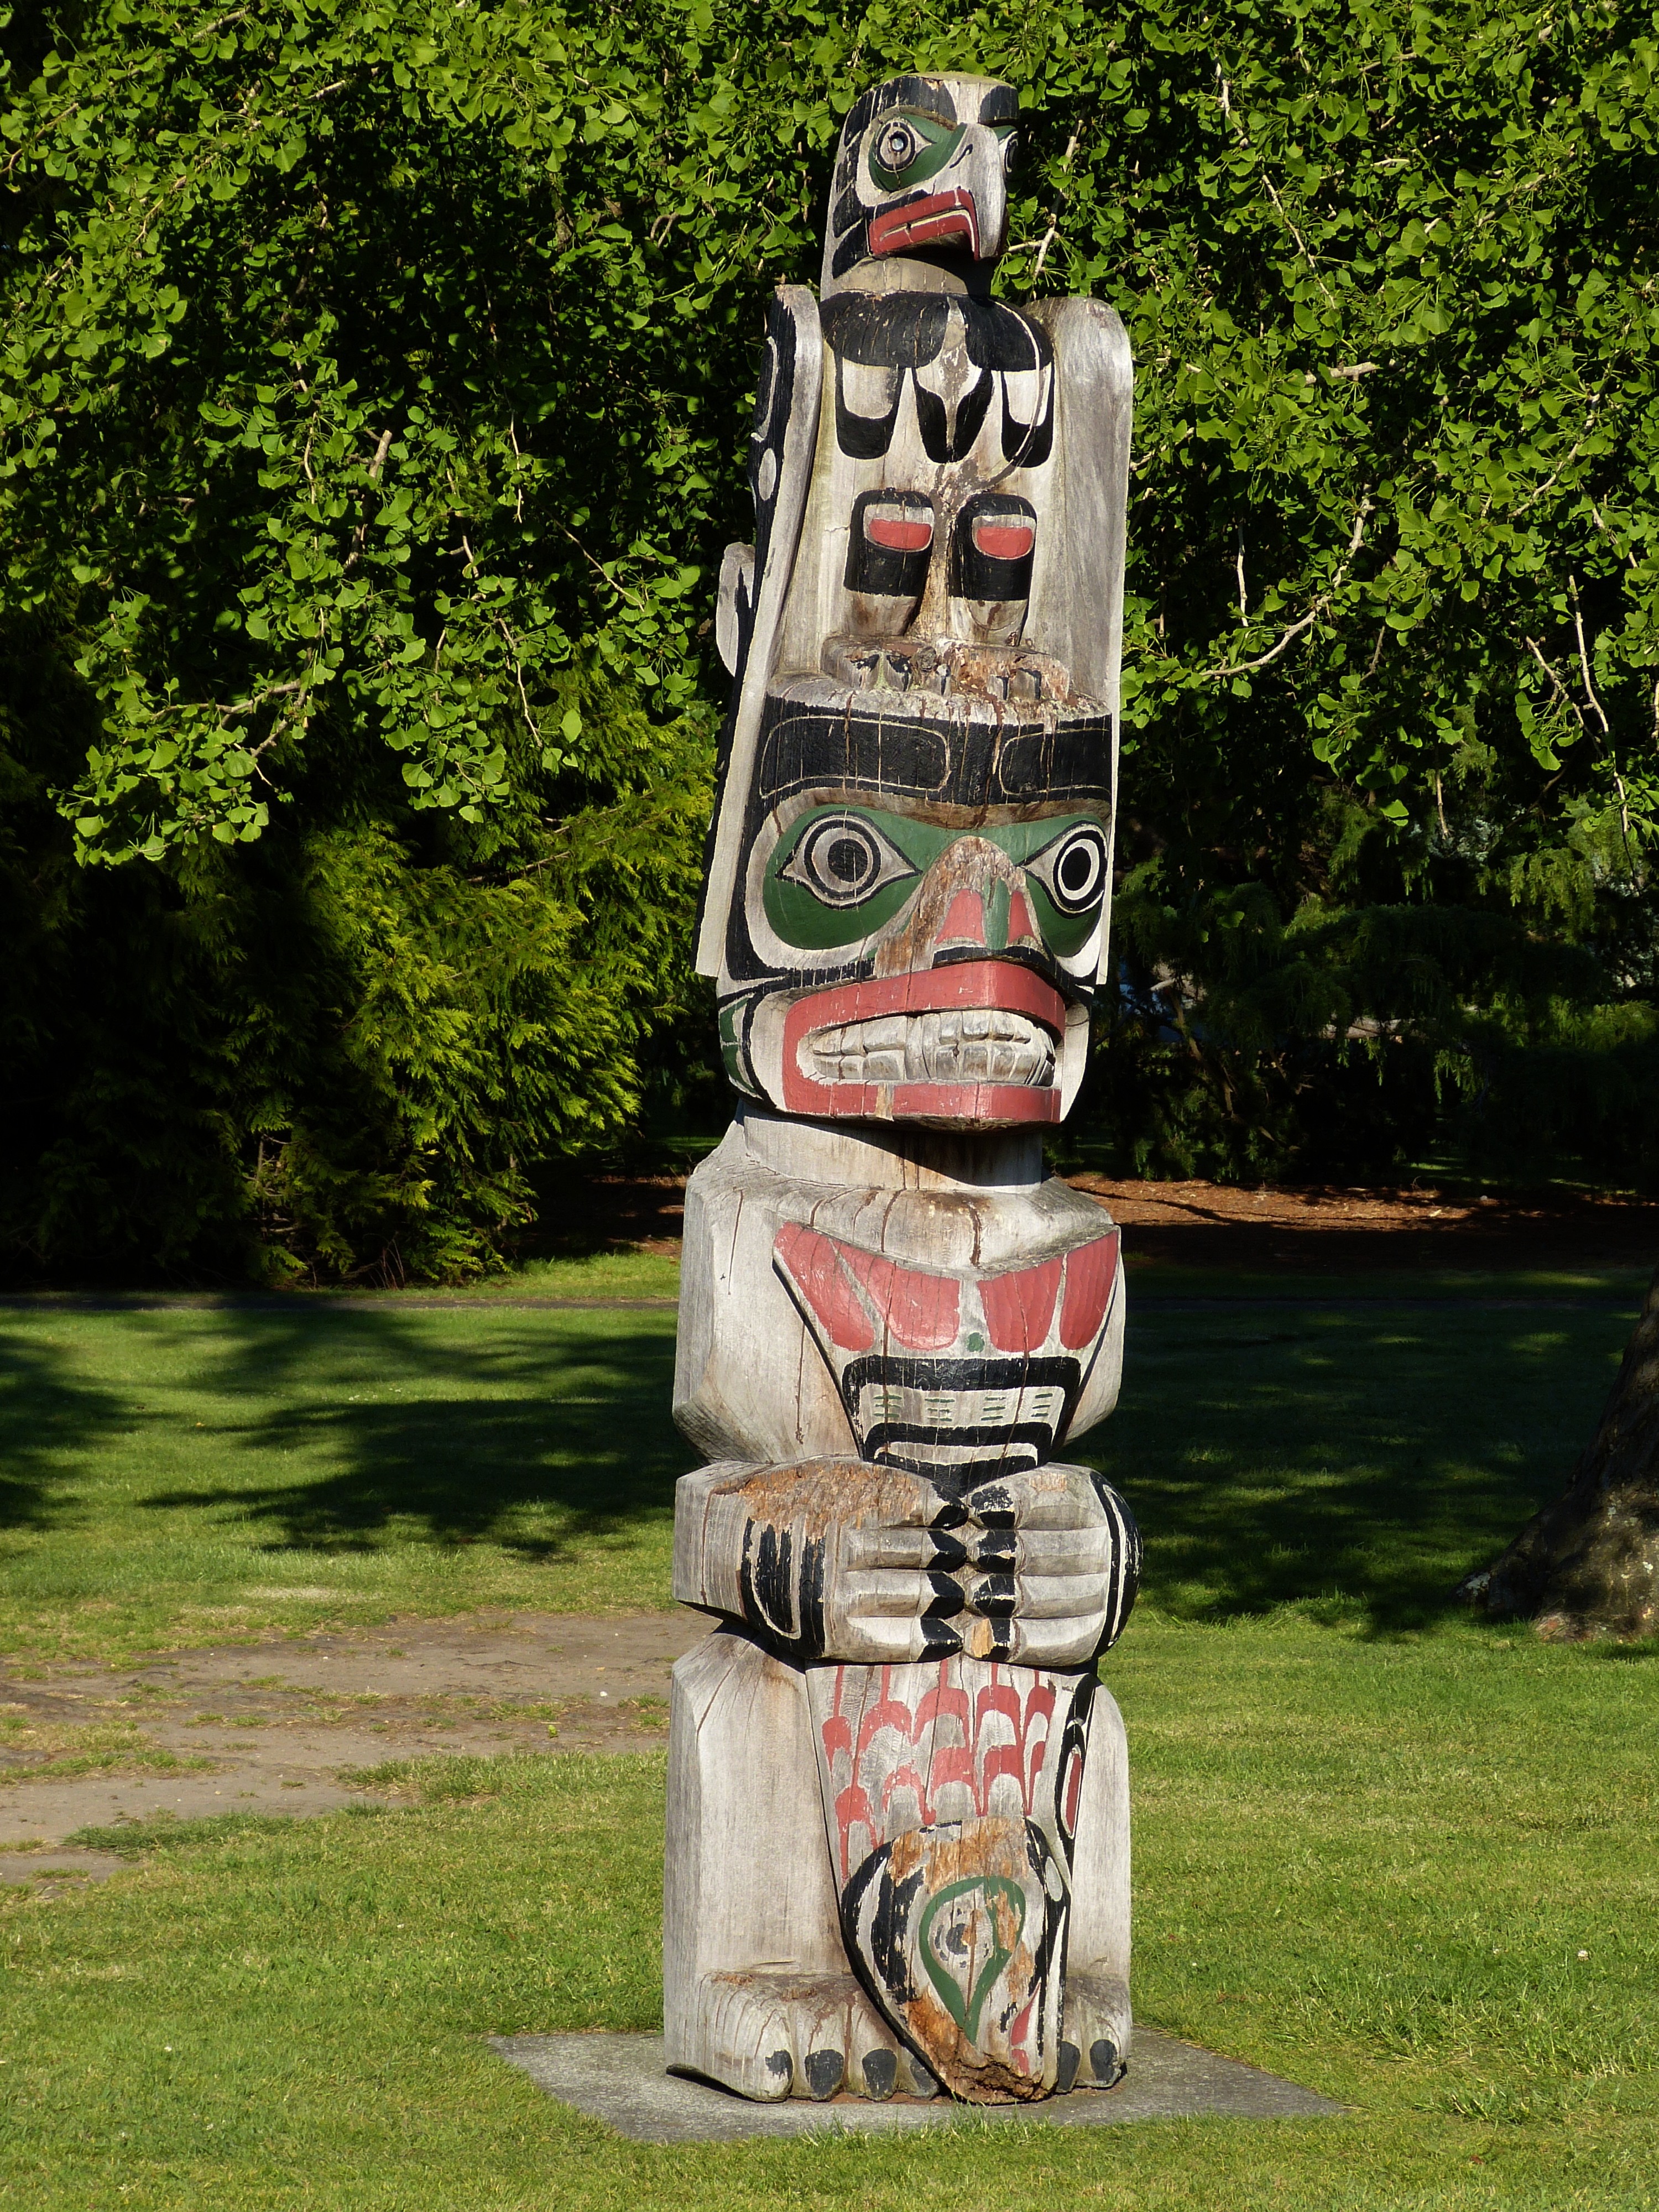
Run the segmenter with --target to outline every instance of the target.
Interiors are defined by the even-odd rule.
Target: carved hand
[[[1038,1666],[1081,1665],[1116,1639],[1133,1603],[1140,1557],[1138,1533],[1126,1507],[1102,1478],[1084,1468],[1050,1465],[985,1481],[952,1499],[926,1478],[868,1461],[821,1459],[761,1468],[731,1462],[704,1468],[681,1480],[677,1504],[674,1590],[680,1601],[733,1618],[793,1658],[902,1662],[957,1650]]]

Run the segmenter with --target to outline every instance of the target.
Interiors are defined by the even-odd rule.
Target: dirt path
[[[346,1778],[351,1771],[424,1754],[632,1751],[665,1741],[670,1668],[712,1626],[686,1612],[610,1617],[519,1614],[392,1622],[374,1630],[156,1656],[137,1668],[0,1666],[0,1880],[106,1873],[119,1863],[103,1855],[51,1849],[78,1829],[161,1817],[198,1818],[232,1811],[306,1814],[384,1799],[386,1794]]]

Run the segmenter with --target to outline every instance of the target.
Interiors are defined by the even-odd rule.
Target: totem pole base
[[[968,2106],[946,2099],[878,2102],[854,2097],[755,2104],[702,2081],[667,2073],[664,2039],[655,2035],[591,2033],[491,2038],[492,2047],[556,2100],[605,2124],[630,2141],[664,2143],[733,2141],[843,2130],[887,2132],[974,2122],[1072,2127],[1200,2116],[1282,2119],[1335,2116],[1345,2108],[1292,2082],[1137,2025],[1128,2075],[1111,2091],[1080,2091],[1024,2105]]]

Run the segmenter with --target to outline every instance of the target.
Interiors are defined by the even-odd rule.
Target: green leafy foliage
[[[738,460],[761,309],[773,283],[815,276],[830,149],[855,90],[902,66],[981,67],[1020,87],[1030,137],[1003,289],[1096,292],[1125,313],[1139,367],[1126,659],[1123,943],[1141,1002],[1107,1038],[1096,1125],[1126,1158],[1252,1174],[1395,1158],[1454,1097],[1487,1132],[1519,1126],[1642,1173],[1639,1095],[1655,1069],[1650,848],[1659,804],[1655,237],[1659,22],[1641,6],[1310,0],[979,6],[643,0],[638,5],[302,0],[235,9],[186,0],[68,0],[10,17],[0,118],[0,491],[9,886],[27,955],[6,988],[47,1138],[15,1155],[8,1234],[44,1260],[96,1249],[112,1207],[133,1254],[285,1252],[308,1267],[477,1264],[526,1202],[525,1165],[626,1127],[645,1074],[696,1079],[684,945],[719,676],[708,622],[720,543],[745,530]]]

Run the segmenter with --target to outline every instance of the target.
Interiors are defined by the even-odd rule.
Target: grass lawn
[[[1635,1304],[1623,1279],[1573,1285],[1608,1303],[1560,1311],[1407,1304],[1141,1309],[1121,1409],[1091,1440],[1149,1534],[1148,1600],[1103,1670],[1129,1721],[1136,1796],[1137,2010],[1149,2021],[1323,2090],[1352,2108],[1336,2121],[1159,2123],[1101,2132],[1013,2128],[902,2139],[661,2149],[628,2144],[554,2105],[483,2046],[485,2033],[657,2023],[662,1759],[422,1762],[409,1809],[127,1834],[134,1866],[96,1890],[0,1899],[0,2203],[31,2207],[473,2208],[842,2204],[975,2212],[1057,2207],[1651,2207],[1659,2141],[1659,1865],[1653,1849],[1658,1650],[1558,1649],[1447,1615],[1444,1590],[1561,1480],[1606,1391]],[[590,1609],[665,1601],[672,1482],[688,1460],[666,1418],[672,1314],[437,1309],[385,1305],[95,1312],[60,1305],[0,1313],[4,1635],[14,1652],[123,1656],[137,1647],[484,1606]]]

